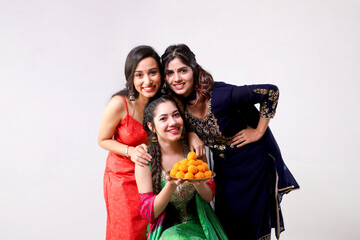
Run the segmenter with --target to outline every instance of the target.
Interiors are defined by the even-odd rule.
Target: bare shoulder
[[[107,105],[105,110],[109,115],[116,116],[116,118],[124,118],[126,115],[126,106],[127,102],[125,101],[123,96],[113,96]],[[126,97],[125,98],[126,100]]]
[[[108,104],[108,106],[110,106],[112,108],[119,110],[126,110],[126,103],[127,105],[126,97],[117,95],[113,97],[112,97]]]

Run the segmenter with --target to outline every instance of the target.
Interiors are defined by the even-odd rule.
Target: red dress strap
[[[127,102],[125,96],[122,96],[125,103],[126,108],[127,112],[127,116],[129,113],[128,114],[128,109]]]

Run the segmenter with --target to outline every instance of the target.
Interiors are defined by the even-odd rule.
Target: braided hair
[[[203,69],[197,62],[194,54],[187,45],[184,44],[172,45],[167,48],[161,58],[162,64],[164,68],[165,75],[167,71],[167,66],[169,62],[176,58],[176,57],[180,59],[182,63],[190,67],[193,72],[194,86],[196,93],[196,99],[193,105],[195,105],[206,100],[210,99],[211,95],[211,91],[214,85],[214,81],[212,75]]]
[[[147,133],[150,144],[149,153],[152,157],[151,166],[153,189],[154,194],[158,194],[161,190],[161,170],[162,172],[161,163],[161,149],[158,141],[152,141],[153,138],[156,137],[156,133],[151,130],[146,123],[151,123],[154,128],[154,117],[155,111],[158,105],[162,103],[170,101],[179,109],[179,108],[175,100],[171,96],[165,95],[160,95],[158,94],[149,100],[145,106],[144,113],[143,128]]]

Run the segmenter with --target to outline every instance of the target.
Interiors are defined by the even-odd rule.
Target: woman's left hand
[[[263,132],[260,131],[256,129],[252,128],[248,126],[247,128],[239,132],[230,138],[229,144],[232,146],[241,147],[247,144],[258,141],[263,135]]]

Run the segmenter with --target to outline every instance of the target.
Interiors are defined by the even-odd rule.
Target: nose
[[[174,76],[174,80],[177,81],[181,81],[181,77],[179,73],[177,72],[175,72]]]
[[[169,120],[169,125],[172,126],[176,124],[176,121],[174,117],[170,117]]]
[[[147,73],[146,75],[145,73],[144,78],[144,82],[146,85],[150,85],[152,81]]]

